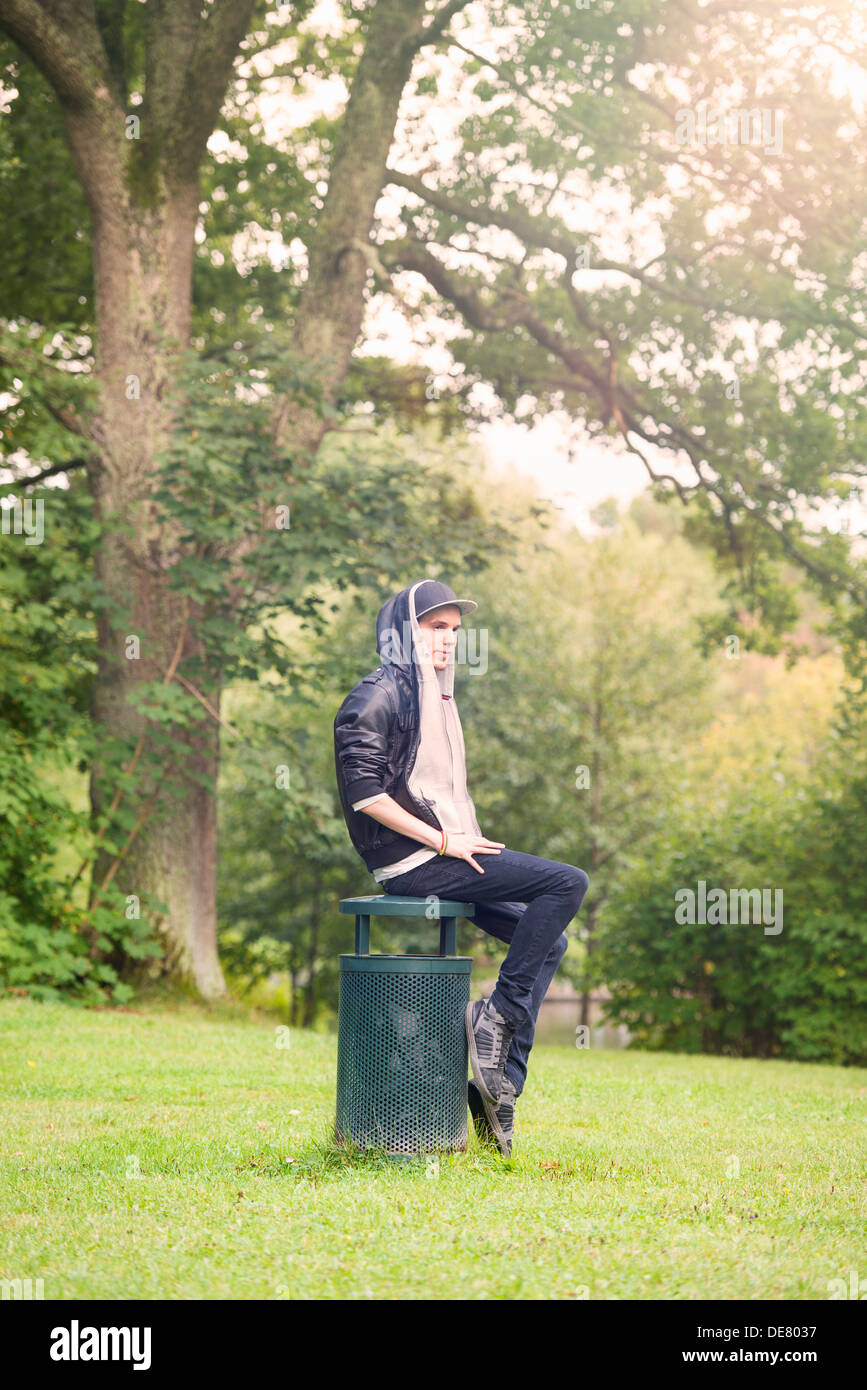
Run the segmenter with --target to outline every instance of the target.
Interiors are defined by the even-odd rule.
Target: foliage
[[[93,733],[88,720],[89,691],[95,665],[93,590],[88,561],[99,530],[85,489],[76,485],[68,491],[40,488],[33,502],[44,504],[44,536],[40,545],[26,545],[24,535],[5,534],[0,543],[0,604],[3,660],[0,664],[0,990],[26,992],[38,998],[68,997],[79,1002],[124,1001],[132,992],[120,979],[116,959],[118,953],[137,958],[159,953],[145,923],[129,914],[129,904],[112,891],[91,916],[89,932],[81,929],[83,898],[71,870],[58,871],[58,848],[69,842],[84,856],[95,839],[88,815],[74,806],[60,775],[68,764],[83,766],[93,751]]]
[[[636,1046],[862,1064],[867,1060],[867,982],[863,966],[867,937],[867,912],[863,868],[866,850],[864,749],[841,733],[842,723],[829,712],[819,735],[782,721],[780,700],[766,699],[767,749],[753,741],[752,757],[724,764],[733,735],[717,730],[707,744],[723,765],[715,771],[695,766],[695,793],[672,809],[664,832],[632,857],[607,908],[593,965],[594,980],[605,982],[614,997],[606,1016],[629,1027]],[[761,923],[676,924],[676,892],[696,888],[700,879],[711,889],[765,889],[782,894],[782,931],[768,930],[770,913]],[[746,739],[733,731],[741,752]]]

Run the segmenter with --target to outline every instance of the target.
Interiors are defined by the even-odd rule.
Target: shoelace
[[[496,1023],[496,1021],[488,1019],[491,1025],[492,1031],[492,1064],[494,1067],[498,1066],[503,1043],[505,1039],[505,1030],[503,1025]]]

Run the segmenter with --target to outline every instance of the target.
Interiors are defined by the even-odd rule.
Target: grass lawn
[[[0,1000],[3,1105],[0,1127],[0,1278],[42,1279],[44,1299],[425,1299],[828,1299],[828,1280],[858,1278],[867,1291],[865,1123],[867,1071],[820,1065],[536,1047],[526,1088],[516,1110],[516,1145],[511,1161],[480,1147],[471,1128],[468,1152],[406,1167],[350,1156],[332,1146],[337,1037],[292,1030],[288,1048],[277,1047],[277,1023],[245,1015],[237,1006],[207,1011],[188,1001],[150,1001],[126,1010],[86,1011],[21,999]]]

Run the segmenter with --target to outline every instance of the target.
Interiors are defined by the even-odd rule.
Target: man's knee
[[[589,878],[585,871],[575,866],[562,864],[564,888],[575,901],[575,910],[577,911],[581,904],[589,886]]]

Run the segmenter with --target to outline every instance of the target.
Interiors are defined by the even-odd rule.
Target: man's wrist
[[[425,822],[426,837],[425,842],[429,848],[439,851],[442,844],[443,832],[438,828],[429,826]]]

